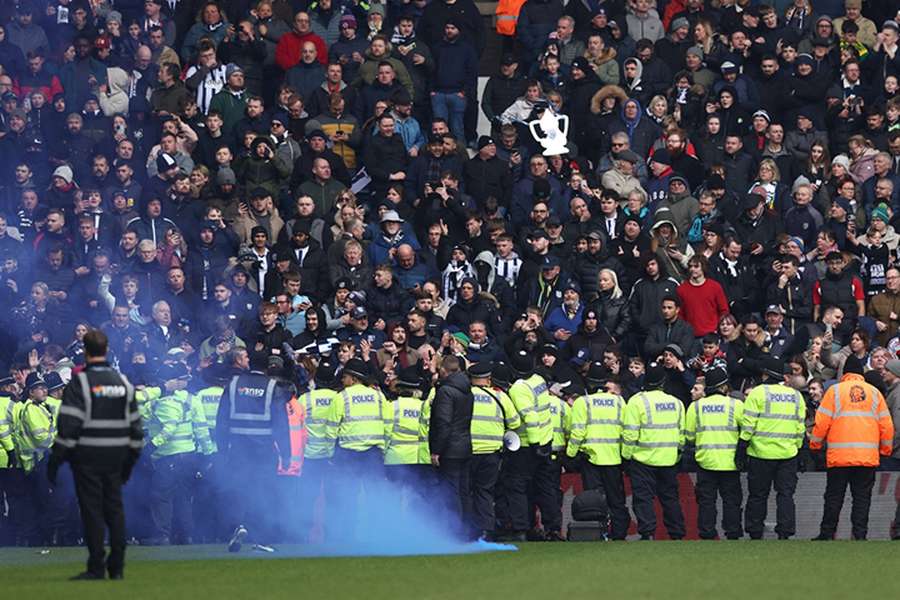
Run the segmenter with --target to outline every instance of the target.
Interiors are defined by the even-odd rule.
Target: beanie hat
[[[61,165],[54,170],[52,177],[58,177],[64,180],[66,184],[71,184],[73,180],[73,173],[72,168],[67,165]]]
[[[890,219],[888,211],[888,206],[884,203],[879,203],[873,210],[871,216],[871,220],[877,219],[881,219],[884,223],[888,223]]]

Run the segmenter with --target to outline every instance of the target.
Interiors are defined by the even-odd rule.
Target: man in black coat
[[[447,356],[442,360],[439,372],[440,379],[432,405],[429,435],[429,446],[432,464],[438,469],[443,489],[443,498],[451,527],[465,538],[468,534],[462,520],[464,506],[468,505],[469,475],[469,461],[472,455],[471,424],[474,400],[469,379],[462,371],[462,360],[455,356]]]

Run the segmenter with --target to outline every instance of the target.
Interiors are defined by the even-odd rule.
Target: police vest
[[[8,454],[15,451],[15,446],[13,440],[13,433],[23,405],[8,397],[0,397],[0,469],[8,468],[9,464],[8,458]]]
[[[695,460],[701,468],[712,471],[736,471],[734,460],[735,452],[739,437],[739,425],[743,412],[743,402],[733,398],[717,394],[702,398],[688,406],[686,418],[686,439],[694,443],[696,447]]]
[[[554,453],[562,452],[566,447],[566,435],[568,427],[568,404],[563,400],[554,396],[549,405],[553,435],[551,448]]]
[[[472,391],[474,399],[470,431],[471,435],[473,455],[489,454],[499,451],[503,445],[503,436],[505,431],[504,418],[504,413],[499,404],[499,399],[495,399],[496,392],[487,390],[479,386],[473,386]]]
[[[804,438],[805,432],[805,401],[801,394],[793,389],[781,384],[765,384],[754,387],[745,399],[743,415],[740,424],[740,439],[750,442],[747,455],[763,459],[788,459],[796,456]]]
[[[384,450],[386,429],[385,416],[388,409],[385,398],[379,390],[367,387],[361,384],[356,384],[341,391],[338,405],[341,410],[338,431],[338,443],[341,448],[356,451],[365,451],[376,447]]]
[[[551,424],[550,405],[553,398],[548,389],[548,385],[541,376],[535,374],[526,379],[520,379],[513,384],[509,391],[509,395],[522,419],[523,424],[519,431],[520,436],[523,446],[530,445],[544,446],[553,440],[553,429]]]
[[[199,402],[195,404],[191,395],[186,390],[177,390],[166,396],[161,397],[153,401],[152,414],[149,424],[149,434],[151,443],[156,447],[151,457],[155,459],[175,455],[198,451],[197,436],[205,437],[210,448],[211,442]]]
[[[634,395],[629,401],[624,412],[622,458],[632,459],[649,466],[665,467],[673,466],[678,462],[679,454],[684,442],[684,406],[680,400],[660,390],[652,390]]]
[[[203,408],[207,426],[210,431],[215,431],[217,419],[218,408],[224,389],[222,386],[210,386],[199,391],[196,394]],[[217,449],[213,440],[213,451],[214,453]]]
[[[263,375],[235,376],[229,384],[230,405],[229,410],[229,433],[233,436],[246,436],[254,438],[271,437],[273,433],[272,424],[272,406],[276,380]]]
[[[335,391],[325,388],[320,388],[309,391],[302,395],[301,400],[305,407],[306,413],[306,420],[307,438],[305,452],[306,458],[315,460],[332,457],[334,453],[334,448],[337,435],[337,430],[339,423],[332,418],[333,405],[339,395]]]
[[[37,463],[48,453],[56,434],[55,412],[49,402],[49,397],[39,404],[30,399],[24,402],[14,429],[13,438],[20,465],[26,473],[31,471]]]
[[[417,464],[418,460],[419,438],[419,425],[423,401],[419,398],[405,397],[399,397],[392,403],[387,404],[391,410],[390,426],[384,460],[385,465],[398,465]]]
[[[623,425],[624,400],[618,395],[601,392],[578,397],[570,409],[570,434],[566,454],[573,459],[579,452],[583,452],[591,464],[602,466],[621,465],[621,449]]]

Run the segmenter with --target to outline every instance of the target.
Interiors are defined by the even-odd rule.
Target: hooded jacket
[[[116,114],[120,114],[127,115],[129,108],[129,97],[128,93],[129,85],[129,81],[128,74],[122,69],[114,67],[107,69],[107,78],[109,84],[107,94],[98,94],[98,99],[101,109],[106,117],[111,117]]]

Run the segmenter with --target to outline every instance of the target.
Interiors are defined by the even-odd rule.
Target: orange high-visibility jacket
[[[288,465],[284,466],[279,458],[278,475],[300,476],[302,472],[302,467],[304,456],[304,451],[307,439],[305,406],[298,401],[297,397],[293,396],[286,404],[289,427],[290,445],[290,459]]]
[[[827,445],[827,467],[846,467],[855,466],[878,467],[880,460],[878,455],[891,456],[894,426],[883,395],[873,386],[867,383],[861,375],[849,374],[843,376],[840,382],[830,387],[825,394],[816,413],[815,424],[810,440],[810,449],[815,450],[821,449],[824,441]]]
[[[496,32],[500,35],[511,36],[515,36],[518,16],[522,6],[526,0],[499,0],[496,10]]]

